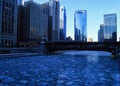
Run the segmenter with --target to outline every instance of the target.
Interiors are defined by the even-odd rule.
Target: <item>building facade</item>
[[[18,5],[24,5],[24,0],[18,0]]]
[[[107,42],[116,42],[117,40],[117,16],[114,12],[113,14],[108,14],[104,15],[104,41]]]
[[[17,5],[18,1],[17,3],[18,0],[0,0],[0,46],[7,47],[12,46],[16,46],[17,40],[17,12],[18,6]]]
[[[98,42],[104,42],[104,24],[102,24],[101,23],[100,28],[98,31]]]
[[[47,41],[48,35],[48,16],[43,10],[40,5],[41,4],[38,4],[32,1],[27,1],[29,2],[25,2],[23,8],[22,6],[20,12],[21,16],[19,16],[19,18],[21,21],[19,25],[21,27],[17,27],[19,28],[18,31],[18,35],[19,33],[18,37],[18,41],[22,41],[23,43],[23,41],[32,42],[38,42],[42,41],[43,38],[46,38]]]
[[[49,32],[48,30],[49,34],[49,41],[58,41],[59,39],[59,35],[60,21],[59,17],[60,15],[60,2],[57,0],[49,0],[49,19],[48,24],[49,22],[49,29],[48,27]]]
[[[65,7],[61,6],[60,9],[60,40],[66,40],[66,11]]]
[[[74,39],[82,42],[87,42],[87,11],[85,10],[77,10],[79,11],[75,11],[74,18],[74,28],[75,32],[74,35]]]
[[[28,1],[24,3],[24,6],[20,5],[19,7],[18,16],[18,41],[20,44],[24,42],[36,42],[38,43],[43,40],[52,41],[60,40],[59,39],[59,16],[60,12],[58,11],[60,11],[59,6],[59,1],[55,0],[51,0],[48,2],[42,4],[38,4],[34,2],[31,0],[32,1]]]

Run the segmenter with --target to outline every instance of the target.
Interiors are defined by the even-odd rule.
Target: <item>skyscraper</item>
[[[47,41],[48,35],[48,16],[43,10],[43,9],[40,4],[38,4],[32,1],[27,1],[29,2],[25,2],[23,8],[22,6],[21,14],[22,12],[22,16],[19,18],[23,20],[22,21],[19,26],[20,26],[18,30],[18,32],[19,30],[18,35],[19,33],[18,38],[21,39],[17,41],[25,41],[30,42],[28,41],[33,42],[40,42],[45,36]],[[22,37],[24,38],[21,38]]]
[[[66,38],[66,11],[65,7],[61,6],[60,9],[60,40],[65,40]]]
[[[15,46],[17,42],[17,7],[18,9],[17,2],[19,0],[0,0],[0,45],[5,47],[8,46]]]
[[[60,2],[57,0],[49,0],[49,23],[48,21],[49,25],[49,30],[48,28],[49,36],[49,41],[55,41],[59,40],[59,26],[60,18],[59,20],[60,10]]]
[[[75,10],[74,19],[74,23],[75,35],[74,33],[75,40],[78,40],[82,42],[86,42],[87,40],[87,30],[86,32],[87,24],[87,11],[85,10],[77,10],[76,12]]]
[[[116,42],[117,40],[117,16],[114,12],[113,14],[108,14],[104,15],[104,41],[109,42]]]
[[[102,24],[101,23],[100,28],[98,31],[98,42],[104,42],[104,24]]]

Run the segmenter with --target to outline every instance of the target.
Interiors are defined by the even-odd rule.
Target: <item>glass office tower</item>
[[[86,31],[87,23],[87,11],[85,10],[79,10],[75,12],[74,17],[74,23],[75,35],[74,33],[75,40],[81,41],[82,42],[86,42],[87,40],[87,29]]]
[[[66,11],[65,7],[61,6],[60,9],[60,40],[65,40],[66,38]]]
[[[114,12],[113,14],[108,14],[104,15],[104,26],[105,24],[104,29],[104,41],[107,42],[116,42],[117,40],[117,16]]]

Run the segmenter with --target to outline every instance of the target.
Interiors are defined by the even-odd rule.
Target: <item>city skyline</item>
[[[118,19],[117,26],[117,40],[119,40],[120,34],[120,28],[119,30],[120,26],[119,24],[120,22],[120,13],[119,8],[120,4],[119,2],[118,4],[119,0],[102,0],[98,1],[94,0],[88,1],[90,0],[80,0],[82,1],[76,0],[77,1],[71,0],[58,0],[60,1],[60,5],[65,6],[66,10],[67,18],[67,36],[72,36],[73,39],[74,37],[74,14],[75,10],[87,10],[87,15],[88,13],[87,18],[87,38],[93,38],[94,41],[97,41],[98,37],[97,38],[97,34],[99,27],[100,24],[104,23],[103,19],[104,15],[104,14],[108,14],[115,13],[117,14],[117,21]],[[48,0],[32,0],[34,1],[41,4],[50,1]],[[27,1],[29,0],[24,0]]]

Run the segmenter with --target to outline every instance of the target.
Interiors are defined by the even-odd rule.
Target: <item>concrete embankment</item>
[[[0,54],[0,59],[7,58],[22,57],[29,56],[41,55],[43,54],[37,53],[11,53],[9,54]]]
[[[8,58],[19,57],[31,56],[40,55],[45,55],[44,51],[40,48],[1,48],[0,51],[0,59],[4,58]]]

